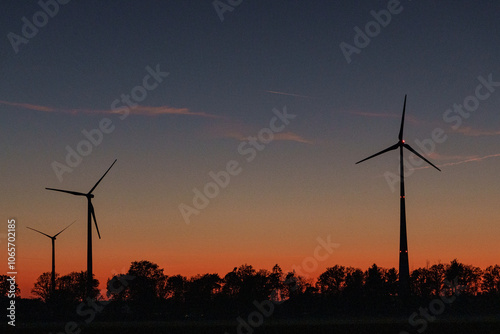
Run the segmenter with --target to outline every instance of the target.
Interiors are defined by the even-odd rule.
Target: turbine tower
[[[90,297],[91,296],[93,276],[92,269],[93,265],[92,264],[92,218],[93,218],[99,239],[101,239],[96,219],[95,214],[94,208],[91,201],[94,196],[92,193],[101,181],[117,161],[115,158],[115,160],[101,178],[97,182],[88,193],[84,193],[72,191],[58,189],[52,188],[45,188],[49,190],[57,191],[67,193],[77,196],[83,196],[87,198],[88,207],[87,214],[87,255],[87,296]]]
[[[408,144],[407,144],[403,138],[404,120],[405,116],[406,96],[405,95],[402,119],[397,143],[377,153],[355,163],[357,164],[392,150],[399,149],[400,153],[400,239],[399,262],[399,295],[402,297],[406,297],[410,295],[409,272],[409,267],[406,224],[404,175],[403,152],[404,147],[428,163],[439,171],[441,170],[417,152]]]
[[[69,225],[65,228],[53,236],[51,236],[35,229],[28,227],[27,228],[37,232],[48,237],[52,240],[52,261],[51,282],[51,294],[52,296],[55,290],[55,243],[56,237],[73,224],[74,224],[75,221]]]

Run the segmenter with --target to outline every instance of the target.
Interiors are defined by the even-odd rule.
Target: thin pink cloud
[[[178,115],[197,116],[211,118],[222,118],[218,116],[202,112],[192,112],[188,110],[190,109],[184,108],[177,108],[165,106],[155,106],[157,107],[149,106],[142,106],[138,105],[138,106],[128,109],[130,110],[130,114],[137,115],[155,116],[160,115]],[[118,113],[115,111],[111,111],[111,113]]]
[[[127,112],[131,115],[153,116],[164,115],[178,115],[197,116],[211,118],[221,118],[218,116],[202,112],[192,112],[185,108],[178,108],[166,106],[143,106],[139,105],[129,108],[124,107],[117,110],[105,109],[72,109],[56,108],[25,103],[12,102],[0,100],[0,104],[11,106],[23,109],[38,111],[55,113],[74,114],[122,114]]]
[[[12,106],[25,109],[38,111],[51,112],[59,112],[58,110],[50,107],[34,105],[32,104],[22,103],[12,102],[0,100],[0,104]]]
[[[283,133],[274,133],[273,137],[273,141],[290,141],[309,144],[313,144],[313,142],[304,138],[301,136],[292,132],[285,132]],[[230,131],[225,134],[225,135],[219,137],[223,137],[235,139],[241,141],[247,141],[249,136],[246,136],[241,133],[239,133],[234,131]]]
[[[354,115],[367,117],[374,118],[395,118],[400,120],[402,115],[403,114],[383,113],[364,112],[360,111],[347,111],[345,112]],[[405,117],[405,122],[410,122],[414,124],[418,124],[422,123],[415,117],[407,114]]]
[[[456,132],[467,136],[495,136],[500,135],[500,130],[484,130],[476,129],[469,127],[461,127],[456,130]]]
[[[480,157],[476,156],[472,157],[468,157],[462,160],[458,161],[451,162],[438,165],[439,168],[450,166],[465,164],[465,163],[478,162],[488,159],[500,157],[500,153],[496,154],[493,154]],[[430,168],[430,166],[422,166],[424,167],[419,167],[413,169],[421,169]]]
[[[249,136],[255,136],[258,132],[258,130],[253,129],[249,126],[238,121],[230,120],[226,120],[220,122],[208,124],[205,130],[207,136],[214,138],[229,138],[234,139],[240,141],[247,141]],[[273,133],[273,141],[291,141],[309,144],[313,144],[313,141],[306,139],[299,135],[295,133],[291,132],[282,132],[278,133]]]
[[[431,152],[433,153],[428,154],[428,158],[432,160],[444,161],[457,160],[465,160],[475,158],[476,156],[453,155],[445,155],[435,152]]]
[[[356,115],[369,117],[386,118],[400,118],[401,116],[399,115],[383,113],[376,113],[366,112],[352,111],[348,112],[348,113]]]
[[[274,139],[272,140],[281,141],[292,141],[309,144],[313,144],[314,143],[310,140],[306,139],[299,135],[291,132],[285,132],[281,133],[275,133],[274,135]]]
[[[440,166],[451,166],[456,165],[473,162],[478,162],[483,160],[488,159],[499,157],[500,157],[500,153],[496,154],[494,154],[481,157],[475,157],[460,161],[447,163]]]
[[[265,92],[273,94],[282,95],[297,97],[303,98],[316,99],[318,98],[316,97],[315,97],[303,95],[296,94],[283,92],[277,91],[266,90]]]

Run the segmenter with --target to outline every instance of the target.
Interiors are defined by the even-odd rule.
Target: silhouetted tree
[[[163,269],[156,264],[149,261],[133,261],[129,269],[126,274],[122,274],[116,275],[107,281],[107,285],[108,289],[107,294],[113,301],[119,301],[120,309],[124,312],[128,313],[128,317],[139,317],[139,319],[158,317],[162,306],[165,302],[165,296],[168,295],[167,286],[167,276],[164,275]]]
[[[385,270],[384,273],[384,289],[387,295],[392,296],[396,296],[398,292],[398,286],[399,282],[398,277],[398,271],[394,268],[390,268],[389,270]]]
[[[344,288],[345,284],[346,274],[344,266],[335,265],[334,267],[329,267],[320,275],[316,284],[321,294],[339,296]]]
[[[259,300],[263,300],[267,299],[268,300],[272,298],[272,293],[273,289],[271,284],[270,279],[271,272],[265,269],[261,269],[257,271],[254,277],[254,281],[255,299]]]
[[[107,280],[107,296],[110,300],[115,301],[123,301],[130,300],[130,289],[127,289],[129,282],[133,277],[127,274],[118,274]]]
[[[204,315],[209,312],[214,299],[215,295],[220,292],[221,286],[221,279],[218,274],[206,274],[204,275],[196,275],[189,280],[187,285],[186,302],[190,310],[200,315]]]
[[[446,267],[445,276],[448,281],[452,282],[456,281],[458,286],[460,286],[460,292],[464,294],[472,295],[476,295],[478,292],[481,284],[481,280],[482,272],[480,268],[462,264],[455,259]],[[448,293],[451,294],[456,294],[457,287],[454,285]]]
[[[10,276],[4,275],[0,275],[0,297],[7,297],[10,293],[11,281],[7,280],[11,277]],[[20,290],[17,284],[18,283],[14,283],[14,293],[17,298],[20,294]]]
[[[175,275],[167,278],[167,297],[171,298],[172,301],[180,303],[185,301],[185,294],[187,290],[188,281],[187,278],[181,275]]]
[[[358,311],[362,306],[362,300],[364,280],[364,275],[363,271],[357,268],[347,267],[345,270],[346,274],[345,283],[345,287],[343,291],[344,300],[349,309],[350,312],[354,313]]]
[[[293,270],[292,272],[288,272],[285,278],[284,284],[285,288],[285,295],[290,299],[296,298],[305,292],[310,285],[304,277],[300,276]]]
[[[49,272],[43,272],[37,279],[32,290],[31,291],[34,295],[38,296],[42,301],[46,302],[50,299],[51,293],[51,273]],[[57,279],[59,275],[56,272],[56,286],[57,284]]]
[[[482,280],[481,289],[484,293],[491,294],[500,293],[500,268],[499,264],[494,266],[490,266],[485,269],[483,273]]]
[[[72,302],[81,302],[87,299],[87,274],[85,270],[80,272],[72,272],[66,275],[56,278],[56,289],[55,293],[57,300],[61,301]],[[99,284],[98,280],[94,278],[92,284],[92,289],[90,297],[96,299],[100,292],[98,288]]]
[[[433,294],[433,286],[431,282],[431,271],[427,268],[419,268],[412,271],[411,276],[411,290],[413,295],[428,298]]]
[[[236,273],[240,287],[239,286],[238,298],[240,302],[247,303],[245,302],[251,303],[254,298],[254,294],[256,290],[256,283],[255,276],[256,272],[254,268],[250,265],[244,264],[239,267],[236,271]]]
[[[31,292],[45,302],[50,302],[59,303],[63,302],[68,303],[74,303],[86,300],[87,275],[85,271],[80,272],[72,272],[64,276],[60,276],[56,272],[56,289],[53,295],[51,295],[51,273],[49,272],[42,273],[37,279]],[[96,298],[99,294],[98,284],[99,285],[98,280],[94,278],[92,284],[93,288],[91,297]]]
[[[246,304],[250,305],[255,300],[261,300],[270,298],[272,288],[269,279],[270,272],[263,270],[257,271],[250,265],[245,264],[238,267],[236,267],[230,272],[225,275],[223,280],[222,293],[225,297],[236,301],[241,304]]]
[[[464,272],[464,280],[465,288],[460,292],[471,295],[476,295],[480,292],[482,280],[483,272],[481,268],[470,265],[465,265]]]
[[[269,275],[269,283],[270,287],[272,290],[271,294],[270,299],[274,301],[281,301],[283,298],[284,281],[283,272],[279,265],[277,263],[272,269],[271,273]]]
[[[147,302],[152,302],[165,296],[166,292],[166,284],[167,278],[164,274],[162,269],[156,264],[149,261],[133,261],[126,275],[129,275],[135,277],[124,290],[128,290],[129,299],[134,301]]]
[[[442,264],[437,264],[433,265],[429,268],[427,281],[432,295],[436,296],[440,295],[444,288],[444,284],[446,269],[444,265]]]
[[[261,270],[257,271],[250,265],[244,264],[235,270],[236,280],[231,275],[229,278],[233,279],[233,283],[239,284],[237,298],[240,303],[251,305],[252,301],[259,300],[269,299],[271,294],[272,289],[269,282],[269,277],[270,273],[266,270]]]
[[[238,294],[241,288],[240,279],[237,272],[237,267],[235,267],[232,271],[228,273],[224,276],[223,281],[222,293],[227,297],[230,299],[235,298]]]
[[[384,274],[382,270],[374,263],[365,273],[365,283],[364,288],[366,295],[371,298],[375,298],[379,297],[383,295],[384,287]]]
[[[345,287],[344,291],[348,293],[358,292],[360,293],[362,291],[364,282],[365,275],[361,269],[351,267],[347,267],[345,271],[346,272]]]
[[[289,316],[297,316],[312,311],[312,296],[315,292],[311,290],[311,283],[305,278],[298,275],[294,270],[287,273],[285,277],[283,293],[284,297],[283,308],[285,313]]]

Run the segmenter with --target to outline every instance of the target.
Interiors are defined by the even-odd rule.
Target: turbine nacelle
[[[88,202],[88,217],[89,225],[92,219],[93,219],[99,239],[101,239],[101,238],[100,234],[95,215],[95,211],[91,201],[91,199],[95,197],[92,193],[105,176],[113,166],[116,163],[117,159],[115,159],[115,160],[103,175],[96,183],[88,193],[84,193],[66,190],[51,188],[45,188],[48,190],[56,191],[60,192],[67,193],[77,196],[83,196],[87,198]]]
[[[49,238],[53,240],[56,240],[57,236],[76,222],[76,220],[56,234],[52,236],[49,235],[33,228],[29,227],[27,227],[27,228],[37,232],[48,237]]]
[[[387,152],[398,148],[403,147],[407,149],[439,171],[442,171],[416,151],[408,144],[406,144],[404,138],[403,140],[404,121],[405,117],[406,95],[405,95],[403,111],[401,124],[400,131],[398,137],[399,140],[396,144],[389,147],[383,150],[364,159],[357,162],[355,163],[357,164]]]

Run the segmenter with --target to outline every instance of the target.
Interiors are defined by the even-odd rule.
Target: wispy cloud
[[[471,159],[477,157],[475,156],[470,156],[472,155],[467,156],[463,155],[446,155],[435,152],[431,152],[433,153],[428,154],[428,158],[434,161],[441,161],[460,160],[466,160]]]
[[[494,154],[481,157],[475,157],[460,161],[447,163],[440,166],[443,166],[441,167],[447,166],[451,166],[456,165],[473,162],[478,162],[484,160],[493,158],[500,157],[500,153],[496,154]]]
[[[247,141],[249,136],[255,136],[259,131],[246,124],[236,121],[227,119],[220,122],[207,124],[205,130],[206,136],[213,138],[228,138],[240,141]],[[314,144],[314,142],[305,138],[298,134],[291,132],[280,132],[273,134],[273,141],[290,141],[309,144]]]
[[[299,135],[295,133],[291,132],[284,132],[280,133],[274,133],[273,140],[274,141],[290,141],[309,144],[313,144],[313,141],[306,139]],[[250,136],[248,135],[244,135],[240,133],[234,131],[230,131],[221,135],[218,137],[222,137],[235,139],[239,141],[247,141]]]
[[[265,92],[273,94],[283,95],[297,97],[304,98],[317,99],[317,97],[315,97],[303,95],[288,93],[276,91],[266,90]]]
[[[439,168],[444,167],[458,165],[474,162],[479,162],[488,159],[500,157],[500,153],[496,154],[493,154],[480,157],[477,156],[469,157],[463,160],[446,163],[438,165]],[[431,166],[422,166],[424,167],[419,167],[413,169],[420,169],[431,168]]]
[[[5,105],[16,107],[24,109],[39,111],[48,112],[58,112],[58,110],[54,108],[43,106],[36,105],[25,103],[10,102],[6,101],[0,100],[0,104]]]
[[[274,140],[279,141],[292,141],[309,144],[313,144],[313,141],[306,139],[299,135],[292,132],[285,132],[281,133],[278,133],[274,134]]]
[[[468,136],[495,136],[500,135],[500,130],[484,130],[476,129],[469,127],[461,127],[456,130],[456,132]]]
[[[25,103],[12,102],[0,100],[0,105],[6,105],[22,109],[52,113],[75,114],[114,114],[127,112],[127,108],[124,107],[117,110],[105,109],[76,109],[56,108]],[[167,106],[146,106],[138,105],[128,109],[128,113],[132,115],[154,116],[163,115],[179,115],[196,116],[212,118],[219,118],[219,116],[214,115],[202,112],[193,112],[186,108],[178,108]]]
[[[363,111],[347,111],[345,112],[354,115],[373,118],[395,118],[400,120],[402,115],[401,114],[385,113],[361,112]],[[412,123],[420,123],[417,118],[411,115],[405,115],[405,120]]]
[[[347,113],[349,113],[355,115],[370,117],[383,118],[399,118],[402,116],[400,115],[384,113],[377,113],[365,112],[355,111],[351,111]]]
[[[177,108],[166,106],[140,106],[140,105],[130,109],[130,114],[139,115],[153,116],[162,115],[177,115],[198,116],[212,118],[220,118],[222,117],[202,112],[193,112],[186,108]],[[118,113],[115,111],[111,111],[111,113]]]

